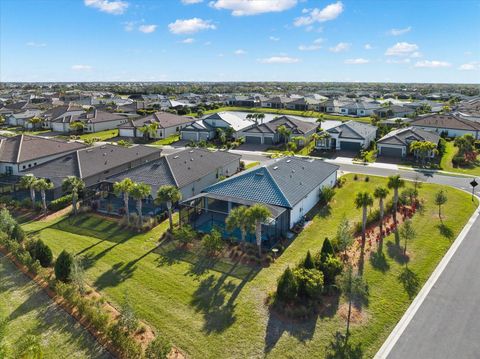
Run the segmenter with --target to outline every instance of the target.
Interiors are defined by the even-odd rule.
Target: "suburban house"
[[[220,113],[215,113],[182,128],[181,133],[181,139],[186,140],[196,141],[213,139],[216,135],[216,132],[218,128],[225,130],[230,129],[235,136],[240,131],[252,125],[252,121],[240,117],[234,114],[227,112],[218,112]]]
[[[27,109],[28,103],[28,101],[18,101],[20,102],[8,103],[6,104],[1,107],[0,108],[0,115],[10,115],[17,112],[21,112]]]
[[[276,96],[276,97],[269,98],[265,103],[265,107],[275,109],[282,109],[286,108],[287,104],[292,101],[294,100],[294,99],[287,97],[280,96]]]
[[[382,120],[379,121],[379,124],[389,127],[397,127],[403,125],[408,125],[414,120],[409,118],[403,117],[393,117],[395,118],[390,118]]]
[[[188,198],[198,194],[207,187],[217,182],[223,177],[228,177],[237,173],[240,169],[240,157],[242,156],[223,151],[212,151],[205,149],[199,149],[188,149],[168,155],[156,160],[125,171],[108,178],[107,182],[114,183],[129,178],[135,182],[144,182],[152,187],[152,196],[154,199],[158,188],[164,185],[171,185],[179,188],[182,194],[182,198]]]
[[[395,105],[391,105],[387,107],[382,107],[378,108],[373,111],[374,114],[381,118],[402,117],[409,115],[415,114],[415,110],[411,108],[405,106]]]
[[[480,122],[470,121],[451,114],[434,114],[420,117],[411,122],[411,126],[428,131],[433,131],[441,135],[443,134],[448,137],[458,137],[467,134],[471,134],[476,139],[480,139]]]
[[[262,104],[261,103],[259,99],[253,96],[235,95],[230,98],[226,101],[229,106],[250,107],[258,107]]]
[[[367,102],[363,101],[359,102],[355,101],[349,102],[343,102],[338,105],[339,113],[344,115],[363,116],[370,116],[374,114],[374,111],[380,108],[379,104],[372,102]]]
[[[239,132],[237,137],[244,137],[246,143],[259,144],[268,144],[268,145],[281,143],[284,139],[281,134],[277,132],[279,126],[284,126],[291,131],[290,137],[302,136],[306,138],[317,132],[318,123],[303,121],[293,117],[287,116],[281,116],[267,123],[251,125],[251,126]]]
[[[407,156],[409,152],[409,147],[411,143],[415,141],[426,142],[431,142],[437,145],[441,137],[437,133],[413,127],[408,127],[394,130],[390,132],[377,141],[378,156],[386,156],[403,158]],[[433,151],[428,157],[434,158]]]
[[[93,110],[93,111],[81,114],[78,118],[79,121],[83,122],[85,126],[84,131],[89,133],[98,132],[106,130],[115,129],[119,126],[128,122],[128,118],[126,115],[97,110]]]
[[[353,151],[357,152],[363,149],[366,149],[370,146],[371,142],[375,140],[377,127],[369,124],[355,121],[348,121],[325,131],[329,135],[318,140],[316,144],[316,149],[327,150],[338,150]]]
[[[85,183],[87,187],[94,187],[98,186],[109,177],[117,174],[129,169],[139,166],[154,160],[158,160],[161,156],[161,150],[149,146],[137,145],[130,147],[126,147],[109,144],[104,145],[79,149],[74,152],[67,154],[35,167],[30,170],[24,170],[23,174],[31,173],[37,177],[47,179],[54,184],[53,198],[59,198],[62,194],[61,186],[64,179],[69,176],[75,176],[82,179]]]
[[[286,237],[289,230],[302,221],[304,217],[318,202],[320,198],[320,192],[323,187],[333,187],[336,183],[338,166],[319,160],[294,157],[285,157],[273,160],[263,166],[238,174],[206,188],[201,194],[185,200],[180,204],[180,218],[181,224],[188,224],[198,231],[206,233],[210,232],[212,228],[217,227],[222,231],[224,237],[234,237],[239,238],[238,230],[228,233],[225,228],[225,220],[232,208],[243,205],[248,206],[258,203],[264,204],[270,211],[272,217],[262,225],[262,238],[266,246],[272,245],[282,237]],[[248,239],[254,241],[252,234]]]
[[[150,133],[147,135],[151,138],[165,138],[179,133],[182,128],[194,122],[194,118],[181,116],[174,114],[159,111],[147,116],[136,119],[131,119],[126,123],[119,126],[119,136],[124,137],[145,137],[145,132],[141,130],[144,129],[148,126],[156,124],[156,129],[154,133]]]
[[[83,108],[79,106],[73,105],[63,105],[61,106],[57,106],[43,113],[43,127],[51,130],[57,132],[70,132],[70,124],[72,120],[85,112]]]
[[[324,100],[319,100],[314,98],[302,97],[303,98],[293,99],[285,104],[287,109],[302,111],[320,111],[321,104],[325,102]]]
[[[29,109],[22,112],[18,112],[10,114],[5,116],[6,123],[10,126],[21,126],[29,129],[34,127],[33,126],[29,121],[31,119],[35,117],[39,117],[40,116],[42,112],[41,110],[33,109]]]
[[[24,135],[18,135],[16,136],[0,139],[0,174],[9,175],[19,175],[21,171],[24,171],[36,166],[64,155],[86,147],[83,143],[69,142],[57,139],[45,138],[36,136]]]

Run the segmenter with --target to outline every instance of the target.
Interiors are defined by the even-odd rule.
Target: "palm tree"
[[[221,144],[225,144],[227,140],[226,132],[221,128],[217,128],[216,133],[217,131],[217,136]]]
[[[35,189],[40,191],[42,202],[42,206],[45,217],[47,213],[46,195],[46,191],[49,190],[53,189],[54,186],[53,183],[49,182],[45,179],[38,179],[35,183]]]
[[[158,128],[159,128],[159,124],[157,122],[153,122],[145,125],[139,129],[143,134],[145,140],[151,139],[156,137]]]
[[[20,185],[21,187],[29,190],[30,192],[30,196],[32,204],[32,209],[36,208],[35,207],[35,199],[36,195],[35,191],[37,179],[33,174],[26,174],[28,175],[22,177],[20,181]]]
[[[76,217],[77,214],[77,207],[78,193],[84,189],[85,188],[85,184],[83,180],[75,176],[69,176],[63,181],[62,186],[62,190],[65,192],[71,192],[72,198],[72,202],[73,212]]]
[[[260,124],[261,122],[262,124],[265,117],[265,114],[261,113],[257,114],[257,118],[260,120]]]
[[[322,113],[316,121],[319,124],[318,127],[319,128],[321,129],[322,127],[322,123],[325,122],[324,117],[324,116]]]
[[[151,191],[151,186],[141,182],[137,182],[139,183],[135,183],[131,191],[132,198],[133,197],[136,201],[136,205],[138,213],[139,219],[138,217],[139,226],[140,228],[143,224],[142,202],[142,201],[150,195]]]
[[[70,124],[70,129],[75,131],[78,134],[84,130],[85,126],[85,124],[83,122],[79,121],[75,121]]]
[[[374,193],[374,197],[379,200],[379,206],[380,220],[379,224],[380,228],[380,238],[378,248],[378,253],[382,253],[383,241],[383,232],[384,210],[384,200],[387,196],[389,192],[387,188],[379,186],[375,188]]]
[[[284,144],[286,145],[288,141],[291,134],[291,130],[289,129],[284,125],[280,125],[277,129],[277,132],[282,136],[284,140]]]
[[[181,193],[177,187],[169,185],[164,185],[159,188],[157,192],[156,203],[158,204],[165,203],[167,208],[169,219],[170,230],[172,231],[173,229],[172,208],[173,204],[181,200],[182,196]]]
[[[119,182],[115,182],[113,186],[114,193],[118,196],[119,195],[123,195],[124,205],[125,209],[125,213],[127,220],[127,224],[131,223],[130,222],[129,201],[130,194],[135,184],[134,183],[130,178],[126,178]]]
[[[369,192],[360,192],[356,194],[355,201],[355,205],[357,209],[362,208],[362,230],[361,251],[359,265],[359,272],[361,276],[363,273],[364,255],[364,251],[366,239],[366,231],[367,215],[367,211],[368,207],[373,205],[373,198]]]
[[[241,242],[243,249],[245,246],[245,240],[247,232],[251,232],[253,225],[248,215],[248,208],[244,206],[240,206],[232,209],[226,219],[226,229],[231,232],[236,228],[240,228],[241,238]]]
[[[42,118],[34,116],[35,117],[30,118],[27,122],[31,124],[34,130],[35,129],[36,129],[39,124],[43,123],[44,120]]]
[[[262,251],[261,247],[262,225],[271,215],[270,210],[264,205],[260,204],[256,204],[252,206],[247,210],[247,216],[251,221],[251,222],[255,224],[254,229],[255,227],[256,242],[258,247],[259,253],[259,257],[261,257]]]
[[[387,185],[389,189],[393,189],[394,191],[393,206],[393,215],[395,230],[396,233],[397,231],[397,221],[398,199],[398,194],[399,188],[404,188],[405,184],[404,180],[401,179],[399,175],[388,176],[388,183]]]

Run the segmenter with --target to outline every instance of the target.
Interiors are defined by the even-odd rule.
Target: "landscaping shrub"
[[[58,257],[56,261],[54,269],[55,271],[55,275],[57,279],[63,282],[68,282],[71,278],[72,267],[73,261],[73,256],[69,253],[67,251],[63,250]]]
[[[169,342],[161,336],[157,336],[154,340],[150,342],[145,351],[145,358],[148,359],[166,359],[171,350],[171,346]]]
[[[330,187],[326,186],[328,187],[323,187],[320,192],[320,200],[322,204],[329,204],[335,195],[335,190],[331,187]]]
[[[214,253],[220,251],[224,248],[224,243],[222,239],[221,234],[219,230],[215,228],[216,229],[212,229],[211,233],[204,236],[202,240],[202,244],[204,249],[209,253]]]
[[[52,263],[53,259],[53,255],[51,250],[42,240],[38,240],[35,244],[32,257],[40,262],[41,266],[45,268],[45,267],[49,267]]]
[[[324,284],[329,286],[334,284],[336,277],[341,273],[343,269],[343,265],[341,261],[336,257],[332,255],[328,255],[328,257],[321,263],[319,268],[322,272],[324,277]]]
[[[25,234],[21,226],[17,223],[14,227],[11,234],[12,239],[20,243],[21,242],[25,239]]]
[[[52,201],[48,204],[48,209],[54,212],[58,211],[69,206],[72,202],[72,196],[73,195],[69,194]]]
[[[321,263],[325,262],[325,261],[329,255],[334,255],[334,250],[332,245],[329,239],[327,238],[325,238],[324,242],[323,242],[319,257],[319,262]]]
[[[284,272],[281,276],[278,281],[277,288],[277,299],[284,302],[289,302],[294,300],[297,294],[298,288],[298,284],[296,279],[290,267],[287,267]]]
[[[122,357],[128,359],[136,359],[142,357],[142,351],[141,347],[122,327],[119,323],[115,323],[110,326],[108,330],[108,335],[114,346],[122,353]]]
[[[30,198],[27,198],[23,199],[20,203],[21,207],[26,208],[31,208],[32,206],[32,202]]]
[[[8,209],[4,208],[0,210],[0,231],[1,231],[5,233],[10,237],[14,229],[17,224],[16,220],[12,217]]]
[[[173,234],[174,239],[179,241],[185,244],[191,243],[196,237],[197,233],[194,231],[190,225],[182,225],[180,228],[174,229]]]
[[[340,177],[339,179],[338,177],[336,184],[338,188],[341,188],[346,182],[346,178],[344,177]]]
[[[321,295],[323,291],[324,278],[323,273],[316,269],[297,268],[292,272],[298,284],[298,288],[297,295],[299,297],[310,299],[318,299]]]
[[[311,269],[315,268],[315,264],[311,254],[310,251],[307,251],[307,254],[302,264],[303,268],[307,269]]]

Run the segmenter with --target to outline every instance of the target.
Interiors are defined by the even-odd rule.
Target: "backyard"
[[[87,331],[76,322],[72,317],[55,305],[51,299],[32,281],[19,271],[10,260],[0,254],[0,304],[0,319],[6,318],[8,322],[6,330],[6,344],[10,347],[26,334],[31,334],[39,336],[45,358],[110,358]]]
[[[441,160],[441,168],[445,171],[454,172],[476,176],[480,176],[480,155],[475,163],[468,167],[457,167],[453,165],[452,161],[458,151],[458,148],[454,146],[454,142],[451,141],[446,142],[446,147],[445,152]]]
[[[193,358],[254,358],[323,357],[335,331],[345,331],[345,321],[336,311],[343,301],[333,303],[319,316],[299,322],[284,321],[270,314],[265,302],[267,295],[275,289],[277,279],[287,265],[294,266],[310,250],[317,253],[326,237],[333,238],[339,223],[345,214],[352,223],[360,220],[362,210],[354,208],[353,199],[358,191],[371,191],[380,184],[386,185],[386,178],[370,177],[367,183],[361,175],[356,181],[348,174],[346,184],[338,190],[330,206],[320,210],[309,224],[289,246],[276,262],[266,268],[252,267],[229,261],[221,262],[199,254],[194,255],[167,243],[158,244],[158,240],[168,227],[168,220],[162,223],[151,231],[139,234],[119,229],[116,222],[96,215],[84,214],[74,219],[62,217],[46,222],[32,222],[23,224],[26,231],[43,239],[57,256],[64,248],[85,258],[87,280],[117,305],[122,302],[125,293],[129,293],[137,314]],[[408,265],[418,283],[411,294],[422,286],[476,208],[476,202],[471,202],[469,194],[451,188],[445,189],[449,200],[443,207],[443,223],[438,219],[438,208],[434,203],[435,193],[442,187],[434,184],[423,184],[419,196],[425,200],[425,210],[412,218],[418,235],[409,245],[410,261]],[[367,260],[364,274],[369,286],[370,296],[363,322],[352,325],[352,343],[361,343],[365,357],[372,357],[389,334],[412,300],[398,277],[405,267],[395,254],[394,238],[390,235],[385,242],[386,261],[379,267]]]

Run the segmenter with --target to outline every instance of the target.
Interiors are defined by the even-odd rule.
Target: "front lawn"
[[[155,145],[170,145],[180,140],[180,135],[178,134],[176,134],[163,139],[161,139],[150,143],[148,144]]]
[[[32,222],[24,225],[24,229],[43,239],[57,255],[64,248],[86,257],[86,278],[115,304],[122,302],[127,291],[138,314],[193,358],[290,358],[294,357],[321,358],[325,357],[325,347],[329,344],[337,330],[345,331],[345,322],[337,312],[337,307],[344,302],[333,303],[330,310],[315,318],[298,322],[285,322],[270,314],[265,302],[267,295],[275,289],[277,279],[287,265],[294,266],[308,251],[319,251],[325,237],[332,238],[341,219],[345,214],[352,223],[360,220],[361,210],[354,208],[353,201],[356,191],[372,191],[378,184],[386,185],[386,178],[370,177],[367,183],[361,175],[357,182],[348,174],[345,186],[338,190],[330,207],[322,209],[290,245],[277,261],[267,268],[257,269],[236,263],[222,263],[199,255],[186,255],[185,251],[162,244],[157,249],[157,241],[168,226],[168,220],[149,232],[141,234],[118,231],[115,222],[86,214],[76,219],[59,218],[50,222]],[[413,221],[418,236],[409,244],[410,261],[408,265],[421,287],[450,246],[476,207],[469,194],[447,187],[448,202],[444,206],[443,226],[438,218],[438,208],[434,204],[434,195],[442,186],[425,183],[420,190],[420,197],[425,200],[425,211],[414,216]],[[382,344],[412,301],[398,277],[405,266],[390,256],[394,239],[390,235],[385,244],[386,261],[380,269],[375,269],[370,261],[366,261],[365,274],[370,290],[369,304],[364,322],[352,326],[352,342],[361,343],[365,357],[372,357]]]
[[[26,334],[32,334],[39,336],[41,345],[43,349],[44,358],[105,358],[109,357],[91,335],[69,315],[57,306],[53,302],[36,284],[24,275],[14,266],[10,260],[0,254],[0,319],[6,318],[8,322],[6,330],[6,344],[10,347]]]
[[[477,161],[476,165],[473,165],[469,167],[454,167],[452,161],[458,151],[458,148],[454,146],[454,142],[451,141],[446,142],[446,147],[445,152],[441,159],[441,168],[446,171],[467,174],[474,176],[480,176],[480,156],[477,157]]]
[[[118,136],[119,133],[117,128],[112,130],[108,130],[92,133],[86,133],[82,134],[79,136],[81,140],[85,140],[96,139],[100,142],[107,141]]]

